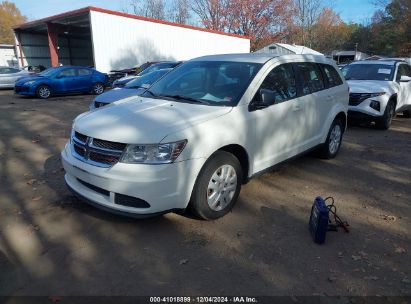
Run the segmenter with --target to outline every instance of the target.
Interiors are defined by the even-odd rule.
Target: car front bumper
[[[24,95],[35,95],[35,89],[33,87],[27,86],[18,86],[17,84],[14,88],[14,90],[15,94]]]
[[[381,118],[384,114],[385,109],[389,99],[387,95],[378,96],[367,99],[356,105],[349,104],[348,111],[348,119],[356,119],[375,120]],[[380,109],[378,111],[370,106],[373,101],[379,102]]]
[[[130,164],[118,163],[109,168],[101,168],[83,162],[74,157],[71,152],[71,148],[68,143],[61,154],[63,166],[66,172],[65,180],[69,188],[79,197],[95,206],[112,212],[135,217],[144,217],[159,214],[178,209],[183,209],[187,207],[196,178],[205,160],[201,159],[195,159],[168,164],[158,165]],[[120,196],[134,198],[138,202],[147,202],[146,206],[133,206],[134,202],[129,203],[117,202]]]

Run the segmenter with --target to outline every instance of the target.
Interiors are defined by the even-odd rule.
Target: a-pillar
[[[58,27],[55,25],[51,23],[47,23],[47,27],[48,41],[50,53],[51,63],[51,67],[55,67],[59,66],[58,49]]]

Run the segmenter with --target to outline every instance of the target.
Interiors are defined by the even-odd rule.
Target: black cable
[[[342,220],[337,214],[337,209],[335,205],[334,206],[335,201],[333,197],[328,197],[324,199],[325,203],[327,200],[331,200],[331,204],[329,205],[327,205],[328,210],[334,217],[334,223],[336,224],[332,224],[332,222],[329,218],[329,229],[327,230],[333,231],[337,231],[337,227],[342,227],[347,234],[349,231],[349,225],[347,221],[342,221]]]

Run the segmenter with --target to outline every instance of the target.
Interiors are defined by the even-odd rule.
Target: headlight
[[[143,145],[134,144],[132,145],[128,145],[125,152],[122,157],[121,162],[125,163],[136,164],[165,164],[174,162],[181,153],[186,146],[187,140],[184,140],[172,143]]]
[[[370,97],[374,97],[381,96],[387,94],[384,92],[379,92],[377,93],[370,93]]]
[[[32,81],[25,82],[24,85],[27,86],[31,85],[36,82],[34,81],[36,80],[32,80]]]

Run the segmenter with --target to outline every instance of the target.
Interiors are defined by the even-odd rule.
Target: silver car
[[[33,73],[29,71],[22,70],[15,68],[3,66],[0,66],[0,88],[14,88],[15,82],[18,79],[22,77],[31,75]]]

